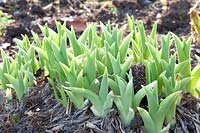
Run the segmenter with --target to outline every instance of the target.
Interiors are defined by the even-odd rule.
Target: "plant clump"
[[[21,100],[28,90],[35,82],[34,74],[39,70],[43,71],[42,76],[47,76],[50,84],[54,92],[56,99],[65,107],[69,106],[69,98],[76,109],[82,109],[90,103],[93,105],[90,108],[94,115],[99,117],[104,118],[111,109],[115,106],[117,109],[122,123],[124,127],[128,127],[135,116],[135,112],[139,112],[144,122],[145,131],[158,133],[167,130],[176,123],[175,118],[176,105],[180,103],[182,92],[189,92],[194,96],[198,97],[200,90],[200,64],[191,70],[190,55],[190,46],[193,39],[183,40],[179,39],[175,34],[169,33],[162,37],[161,44],[162,48],[158,50],[156,33],[158,25],[154,24],[150,35],[146,35],[143,23],[140,21],[136,21],[131,17],[128,16],[128,25],[131,32],[122,40],[124,28],[111,27],[110,23],[105,25],[101,23],[101,35],[97,34],[96,25],[92,24],[88,26],[78,39],[73,29],[70,30],[66,28],[65,23],[56,22],[57,32],[50,29],[47,25],[43,26],[39,25],[43,35],[42,41],[37,34],[33,32],[32,33],[34,39],[31,43],[26,35],[22,40],[17,40],[19,50],[16,54],[15,59],[9,57],[1,50],[3,61],[0,70],[0,81],[1,89],[4,90],[11,88],[15,91],[18,99]],[[136,87],[139,90],[135,90],[134,79],[138,79],[130,67],[138,64],[142,64],[145,69],[145,78],[146,82]],[[169,55],[170,47],[174,41],[177,50],[175,54]],[[148,104],[147,110],[141,107],[141,102],[146,96]],[[165,121],[168,126],[164,127]],[[177,55],[178,61],[175,60]]]

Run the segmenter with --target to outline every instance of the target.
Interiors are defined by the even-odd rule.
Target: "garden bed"
[[[95,23],[99,26],[100,21],[106,24],[109,19],[112,26],[119,25],[119,27],[125,26],[127,27],[127,18],[126,14],[133,15],[135,19],[143,21],[148,35],[151,32],[152,26],[155,22],[158,22],[158,31],[157,38],[160,46],[161,34],[166,34],[170,31],[174,33],[180,37],[187,38],[191,35],[190,19],[188,13],[190,9],[195,3],[191,1],[173,0],[168,1],[165,8],[160,1],[150,4],[139,3],[130,0],[122,1],[118,0],[114,1],[106,1],[92,2],[81,0],[66,0],[61,2],[61,11],[56,13],[56,7],[52,6],[50,1],[42,2],[40,5],[30,4],[22,0],[16,2],[8,2],[4,4],[1,4],[1,10],[11,15],[15,21],[3,31],[3,35],[0,39],[0,46],[8,55],[12,56],[15,54],[14,51],[18,51],[15,38],[21,38],[21,34],[27,34],[27,36],[33,40],[31,30],[37,33],[42,39],[42,34],[37,24],[43,25],[47,23],[49,27],[56,31],[56,26],[54,20],[62,21],[65,20],[69,29],[71,25],[73,25],[78,38],[86,28],[86,23]],[[137,111],[134,118],[129,127],[125,128],[122,124],[116,106],[113,107],[104,118],[96,117],[89,108],[92,106],[91,103],[87,106],[80,110],[75,109],[69,98],[69,102],[67,108],[64,108],[56,99],[52,88],[47,79],[49,77],[43,77],[42,72],[38,71],[35,75],[36,81],[35,86],[30,89],[21,102],[18,102],[17,97],[13,92],[13,100],[6,100],[4,91],[0,91],[0,132],[100,132],[145,132],[144,124],[140,115]],[[200,99],[194,97],[189,93],[184,93],[181,101],[176,110],[176,125],[170,129],[170,132],[199,132],[200,128],[200,106]],[[139,64],[130,66],[132,71],[134,79],[133,82],[135,92],[141,89],[141,85],[146,85],[145,66]],[[193,42],[191,48],[191,58],[192,66],[196,66],[197,61],[194,55],[200,55],[200,46],[197,42]],[[140,106],[147,110],[147,99],[143,99]],[[124,38],[130,31],[126,28],[124,32]]]

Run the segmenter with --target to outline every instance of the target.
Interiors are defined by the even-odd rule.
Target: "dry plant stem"
[[[179,112],[181,114],[185,116],[192,121],[197,124],[200,125],[200,121],[199,120],[194,118],[191,114],[182,107],[178,105],[177,104],[177,109]],[[183,112],[183,110],[184,110],[184,111]],[[186,114],[186,112],[187,112],[187,113]]]
[[[197,133],[200,133],[200,124],[194,123],[195,127],[196,127]],[[195,115],[197,120],[199,120],[200,117],[199,114],[197,114]]]
[[[177,114],[177,119],[179,120],[181,128],[184,133],[189,133],[188,128],[187,130],[187,126],[185,126],[184,122],[179,114]],[[178,133],[180,131],[175,131]]]

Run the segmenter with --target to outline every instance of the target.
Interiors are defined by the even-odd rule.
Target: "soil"
[[[31,34],[31,30],[41,35],[41,31],[39,29],[37,24],[47,24],[56,31],[54,20],[62,21],[65,20],[69,29],[71,25],[73,25],[78,36],[85,28],[87,23],[96,22],[98,25],[100,21],[104,23],[111,22],[111,25],[117,25],[122,26],[127,24],[126,14],[133,15],[135,19],[142,20],[144,23],[147,33],[149,33],[154,22],[158,22],[158,41],[160,38],[161,34],[165,34],[170,31],[175,33],[180,37],[188,38],[191,34],[190,19],[188,13],[190,9],[194,4],[196,0],[168,0],[165,5],[159,1],[150,4],[140,3],[135,0],[121,0],[105,1],[101,0],[97,1],[81,0],[61,0],[61,5],[60,12],[53,3],[53,0],[47,0],[36,3],[29,3],[24,0],[15,0],[0,4],[0,9],[11,16],[16,21],[3,30],[3,34],[0,38],[0,47],[5,50],[11,56],[17,50],[16,43],[14,38],[21,38],[21,34],[27,34],[28,37],[32,38]],[[111,133],[118,132],[144,132],[143,121],[137,112],[135,118],[132,122],[130,127],[126,128],[122,126],[115,108],[113,108],[107,116],[103,119],[98,118],[93,115],[88,108],[88,107],[83,110],[75,110],[69,100],[69,104],[68,108],[64,108],[54,97],[53,91],[48,83],[44,82],[30,90],[21,103],[18,102],[15,97],[11,100],[6,99],[3,92],[0,90],[0,132],[72,132],[82,132],[80,133],[96,132],[100,133],[107,132]],[[170,130],[170,132],[181,133],[190,132],[194,133],[200,131],[200,100],[195,98],[188,94],[184,94],[181,103],[177,108],[176,118],[177,122],[176,126]],[[145,73],[144,66],[138,65],[131,68],[134,76],[136,77],[134,81],[136,92],[140,87],[141,85],[145,85]],[[196,61],[194,57],[195,54],[200,55],[200,44],[194,41],[191,49],[192,51],[192,64],[195,65]]]

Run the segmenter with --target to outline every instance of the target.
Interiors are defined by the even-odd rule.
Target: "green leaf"
[[[174,92],[182,90],[188,90],[188,86],[187,85],[191,83],[191,77],[187,77],[189,78],[185,78],[181,80],[176,82],[176,85],[174,89]]]
[[[170,124],[171,127],[175,126],[176,122],[176,107],[178,99],[176,101],[172,103],[171,107],[169,109],[168,113],[166,115],[166,122]]]
[[[124,97],[125,99],[126,88],[127,84],[121,77],[117,76],[117,81],[120,93],[120,95],[123,103],[124,101],[125,103],[124,99],[125,101]]]
[[[53,89],[56,100],[57,100],[66,108],[68,103],[66,94],[65,93],[64,91],[63,93],[64,89],[62,87],[61,90],[59,90],[60,88],[56,86],[54,80],[52,78],[48,78],[48,82],[49,82]],[[61,98],[60,96],[61,94]]]
[[[61,59],[62,63],[63,63],[67,65],[69,64],[69,61],[67,52],[67,48],[66,43],[67,45],[66,39],[67,41],[66,36],[66,35],[65,33],[63,37],[61,37],[60,51],[61,57],[62,55],[62,61]]]
[[[34,46],[32,46],[39,54],[41,57],[41,59],[49,61],[48,60],[47,52],[41,48]]]
[[[126,117],[126,121],[124,123],[125,128],[126,127],[130,125],[132,120],[134,119],[135,115],[135,113],[133,109],[131,108],[129,108],[128,111],[128,113]]]
[[[105,67],[105,65],[99,61],[97,60],[96,59],[96,63],[98,71],[98,75],[103,75]]]
[[[162,38],[161,43],[162,47],[161,52],[161,59],[164,59],[168,64],[169,60],[169,56],[170,42],[170,34],[169,33],[164,37],[163,35]]]
[[[45,26],[42,26],[38,24],[38,25],[42,32],[44,36],[48,38],[49,37],[57,44],[59,44],[59,37],[57,33],[53,30],[49,28],[48,29],[48,25],[46,23]]]
[[[127,55],[128,49],[129,48],[131,39],[132,39],[133,33],[132,32],[130,33],[129,34],[124,40],[121,45],[119,49],[120,53],[120,61],[122,64],[125,60]]]
[[[131,18],[128,14],[127,16],[128,20],[128,24],[130,32],[133,32],[133,39],[136,39],[136,30],[135,26],[134,17],[132,15]]]
[[[135,111],[139,105],[140,105],[140,103],[144,97],[145,95],[145,93],[144,88],[141,88],[133,97],[133,106],[132,106]]]
[[[166,97],[160,104],[160,106],[156,113],[154,112],[153,120],[154,120],[157,127],[157,131],[160,131],[162,128],[165,117],[169,109],[169,106],[170,108],[175,101],[176,103],[177,98],[181,95],[181,91],[177,91],[179,92],[175,92]]]
[[[132,39],[132,44],[133,44],[132,48],[134,60],[136,63],[144,63],[144,58],[142,53],[140,49],[140,47],[141,46],[137,45],[137,42],[133,40]]]
[[[107,28],[102,25],[102,22],[101,25],[103,32],[103,36],[104,36],[106,41],[110,44],[112,44],[112,35],[108,29],[109,29],[111,28]],[[108,26],[108,25],[107,24],[107,26]]]
[[[112,90],[114,93],[115,94],[119,94],[120,93],[118,84],[113,80],[110,78],[108,78],[108,85]]]
[[[91,101],[93,105],[97,107],[98,110],[100,110],[102,109],[98,106],[102,105],[101,101],[98,96],[98,95],[91,91],[87,89],[74,87],[70,87],[69,89],[73,92],[82,94],[82,95]]]
[[[112,107],[113,103],[113,92],[111,91],[107,94],[106,99],[102,100],[104,101],[103,108],[104,112],[104,116],[109,112]]]
[[[127,13],[128,24],[130,32],[133,32],[134,30],[134,21],[133,23],[134,19],[133,21],[134,18],[129,16]]]
[[[152,56],[154,61],[155,61],[155,66],[157,70],[158,76],[162,71],[162,67],[159,60],[160,59],[160,55],[157,49],[154,47],[150,45],[147,45],[150,52]]]
[[[133,76],[129,81],[127,85],[126,89],[125,91],[124,89],[125,93],[123,98],[122,96],[125,108],[127,108],[132,107],[132,103],[133,93],[133,88],[134,90],[133,85]]]
[[[179,63],[183,62],[183,61],[191,59],[190,58],[190,46],[192,42],[192,38],[190,37],[187,41],[183,40],[183,43],[174,33],[173,35],[175,42],[178,53],[178,59]]]
[[[106,52],[105,59],[105,66],[107,67],[108,71],[109,74],[113,74],[113,66],[111,62],[111,59],[110,58],[113,58],[114,59],[113,55],[112,57],[109,56],[112,55],[108,53],[110,52]],[[113,64],[115,61],[116,60],[113,60]],[[115,68],[118,69],[120,68]]]
[[[92,28],[89,32],[88,42],[88,46],[90,49],[94,47],[94,42],[93,44],[94,40],[93,42],[94,39],[92,38],[94,38]]]
[[[155,81],[150,84],[146,85],[144,91],[145,89],[145,93],[147,97],[148,105],[149,113],[152,117],[153,115],[157,110],[159,108],[158,97],[158,88],[157,81]]]
[[[156,42],[156,37],[157,27],[157,23],[154,23],[152,30],[150,34],[150,38],[154,41]],[[156,47],[156,45],[153,46]],[[156,43],[155,42],[155,44],[156,44]]]
[[[63,69],[64,73],[67,78],[67,81],[69,81],[70,85],[74,86],[76,83],[76,82],[77,78],[76,80],[77,75],[73,72],[73,68],[74,66],[73,65],[69,67],[72,67],[70,68],[68,67],[64,64],[60,62],[58,63],[60,64],[62,69]]]
[[[73,49],[74,55],[77,56],[83,53],[83,46],[80,45],[83,45],[79,42],[78,41],[76,38],[75,33],[72,29],[72,31],[70,31],[67,29],[66,28],[66,32],[70,42],[70,45]]]
[[[81,35],[78,40],[79,42],[84,43],[85,43],[89,33],[91,30],[92,27],[93,29],[94,25],[90,24],[92,25],[87,26],[87,27]]]
[[[107,70],[105,67],[105,71],[102,79],[100,88],[99,95],[101,99],[101,100],[105,100],[107,96],[108,92],[108,75]]]
[[[120,118],[122,122],[122,123],[124,126],[125,127],[129,126],[131,122],[132,119],[134,118],[135,114],[133,109],[131,108],[126,108],[128,109],[124,108],[123,104],[125,104],[121,101],[120,97],[114,96],[114,101],[118,109],[119,115],[120,113]]]
[[[149,52],[147,47],[146,44],[147,38],[146,40],[146,35],[143,23],[142,22],[138,22],[137,24],[140,35],[140,44],[141,42],[140,48],[143,55],[144,59],[147,59],[149,55]]]
[[[145,109],[138,107],[137,108],[144,122],[144,126],[147,133],[157,133],[156,128],[156,127],[153,120],[152,119],[150,115]]]
[[[125,79],[126,74],[131,65],[134,58],[133,56],[129,56],[124,63],[124,64],[121,65],[121,72],[120,76]]]
[[[186,87],[190,93],[194,96],[198,96],[197,92],[195,90],[196,87],[198,87],[198,83],[200,82],[200,73],[199,75],[200,71],[200,65],[198,65],[192,70],[191,77],[191,82],[188,83],[188,85],[186,85]]]
[[[5,74],[5,75],[11,84],[12,85],[8,84],[7,85],[7,86],[13,88],[15,91],[18,99],[21,101],[23,96],[24,96],[24,92],[23,88],[20,88],[20,85],[19,80],[18,80],[11,75],[9,74]]]
[[[32,35],[34,39],[34,41],[37,45],[37,46],[41,48],[42,43],[41,42],[39,38],[38,34],[33,31],[31,31]]]
[[[120,75],[121,71],[120,62],[120,58],[118,54],[117,59],[116,59],[109,53],[108,53],[112,66],[112,67],[114,74],[119,75]]]
[[[172,79],[170,76],[169,79],[165,76],[165,72],[164,72],[160,75],[162,79],[164,84],[163,91],[163,92],[165,95],[166,96],[171,95],[169,94],[173,93],[174,89],[174,87],[172,83]]]
[[[93,83],[92,82],[96,77],[96,64],[95,66],[96,59],[95,61],[96,56],[95,58],[96,53],[97,52],[93,51],[90,56],[88,52],[87,59],[85,67],[85,72],[87,77],[89,81],[89,84]]]
[[[71,92],[72,91],[65,90],[67,94],[70,98],[70,99],[75,107],[75,108],[80,109],[81,109],[85,106],[85,102],[83,96],[79,94]]]
[[[55,55],[56,60],[58,61],[62,61],[62,58],[60,52],[59,47],[56,43],[55,45],[55,41],[54,43],[51,39],[48,38],[47,40],[48,46],[46,44],[46,48],[50,50],[48,50],[49,52],[52,51],[51,54]],[[48,57],[52,57],[54,56],[50,56]],[[48,58],[51,59],[53,58]]]
[[[74,87],[69,87],[71,88],[65,88],[67,89],[72,91],[72,92],[80,94],[90,100],[90,101],[94,107],[93,108],[93,113],[95,113],[95,115],[100,117],[104,117],[104,116],[103,112],[102,114],[103,108],[102,109],[103,102],[101,102],[101,100],[98,96],[98,95],[91,91],[87,89]],[[95,112],[94,110],[95,108]]]
[[[2,89],[4,90],[7,89],[6,83],[7,85],[9,83],[9,81],[5,75],[7,72],[9,75],[10,63],[10,62],[6,54],[3,50],[1,50],[2,60],[3,58],[3,63],[0,69],[0,74],[1,88]]]
[[[113,31],[111,39],[112,40],[112,44],[114,44],[114,50],[115,48],[114,52],[115,50],[114,54],[114,57],[116,57],[118,53],[119,48],[119,44],[118,41],[119,43],[117,33],[117,28],[114,28]]]
[[[181,74],[182,75],[178,75],[182,77],[179,78],[183,79],[182,78],[190,77],[191,73],[190,66],[190,60],[186,60],[176,65],[175,69],[175,73],[177,74]]]

